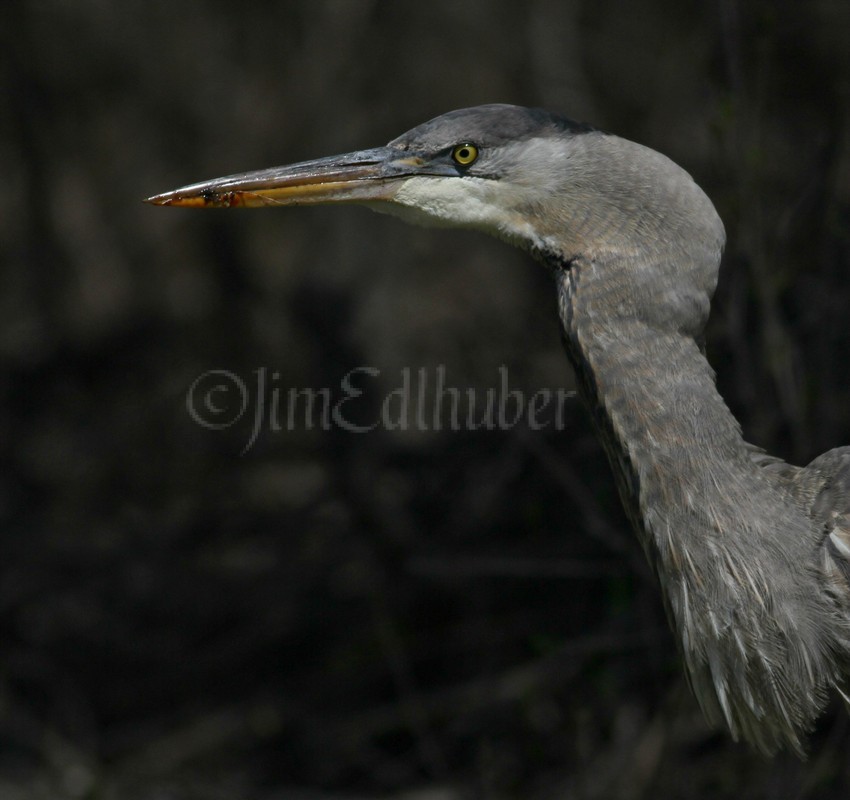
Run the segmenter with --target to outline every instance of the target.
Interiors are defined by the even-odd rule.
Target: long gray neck
[[[580,263],[559,274],[560,313],[567,350],[577,374],[581,392],[608,453],[624,504],[653,560],[669,550],[668,542],[650,540],[661,536],[657,528],[677,527],[674,536],[680,540],[701,523],[710,524],[704,510],[712,506],[716,513],[728,507],[729,488],[727,479],[743,469],[749,474],[749,452],[738,425],[716,388],[713,372],[692,333],[670,328],[661,330],[648,319],[622,310],[616,283],[591,278]]]
[[[752,459],[752,452],[741,436],[740,427],[716,390],[713,373],[696,341],[699,325],[676,327],[665,314],[639,313],[624,283],[592,262],[578,261],[557,273],[560,313],[567,350],[618,482],[623,502],[659,579],[696,696],[710,720],[725,719],[734,735],[742,733],[768,753],[784,740],[799,748],[796,729],[815,717],[832,676],[824,642],[816,635],[831,612],[819,586],[817,567],[818,534],[799,507]]]

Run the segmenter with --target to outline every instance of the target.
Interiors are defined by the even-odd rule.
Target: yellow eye
[[[468,143],[463,143],[454,147],[452,151],[452,158],[459,166],[468,166],[474,162],[477,158],[479,153],[478,149],[474,144]]]

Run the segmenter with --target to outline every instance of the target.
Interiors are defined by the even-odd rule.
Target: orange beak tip
[[[228,198],[229,202],[214,202],[209,198],[202,195],[189,196],[181,197],[168,194],[154,196],[144,199],[145,203],[158,206],[167,206],[193,208],[200,208],[221,205],[235,205],[239,203],[233,202],[233,198]]]
[[[160,206],[167,206],[173,204],[173,199],[167,195],[163,194],[164,195],[157,195],[146,198],[142,201],[148,204]]]

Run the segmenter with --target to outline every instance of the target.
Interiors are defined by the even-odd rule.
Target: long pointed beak
[[[209,208],[213,207],[298,205],[343,202],[391,201],[401,183],[408,177],[425,174],[436,175],[442,174],[419,157],[395,148],[381,147],[242,174],[233,175],[187,186],[148,198],[144,201],[156,205]]]

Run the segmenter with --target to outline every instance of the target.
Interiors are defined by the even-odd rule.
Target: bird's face
[[[491,105],[451,112],[411,130],[382,147],[210,180],[149,198],[148,202],[160,205],[191,207],[244,207],[350,203],[366,204],[381,212],[393,214],[419,224],[480,229],[523,246],[541,248],[547,233],[542,220],[547,202],[563,179],[557,165],[563,165],[572,139],[591,128],[556,118],[542,111],[504,105]]]
[[[670,304],[684,307],[679,295],[692,289],[702,298],[712,293],[724,239],[723,227],[711,203],[686,172],[658,152],[539,110],[507,105],[487,105],[450,112],[417,127],[381,147],[206,181],[153,197],[147,201],[159,205],[201,207],[276,206],[358,202],[421,224],[480,229],[556,262],[573,264],[581,260],[596,265],[587,277],[617,283],[645,309],[656,305],[668,317]],[[708,301],[699,303],[701,321]]]

